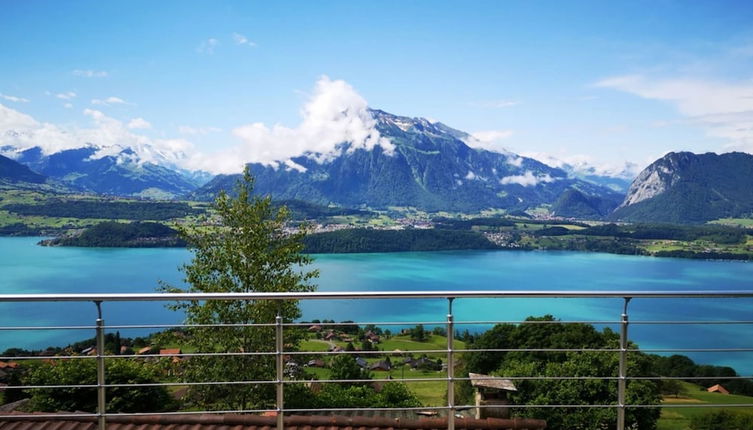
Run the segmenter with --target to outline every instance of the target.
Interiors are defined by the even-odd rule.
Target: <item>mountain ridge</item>
[[[303,199],[319,203],[355,207],[385,208],[395,206],[411,206],[430,211],[450,210],[455,211],[477,211],[490,208],[520,210],[553,203],[565,189],[574,188],[587,195],[605,197],[618,204],[622,196],[610,189],[577,179],[569,178],[565,171],[551,167],[536,160],[511,153],[500,153],[468,146],[465,140],[472,139],[471,135],[438,122],[395,115],[379,110],[370,110],[376,121],[376,130],[391,141],[391,152],[380,146],[368,150],[341,145],[338,153],[323,158],[318,154],[308,154],[291,158],[289,163],[272,166],[249,162],[249,167],[256,180],[256,190],[262,194],[270,194],[281,199]],[[191,195],[207,201],[221,189],[230,190],[238,175],[219,175]]]
[[[691,152],[670,152],[644,169],[631,185],[623,202],[610,217],[615,220],[683,223],[701,223],[721,218],[753,216],[753,155],[740,152],[695,154]]]

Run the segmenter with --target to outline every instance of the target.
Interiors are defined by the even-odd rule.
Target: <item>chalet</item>
[[[182,352],[181,349],[177,348],[172,348],[170,349],[160,349],[159,351],[159,355],[161,356],[165,356],[172,357],[172,361],[173,363],[177,363],[181,361],[183,357],[177,356],[183,353]]]
[[[357,357],[356,356],[355,360],[358,365],[362,368],[364,368],[364,369],[368,367],[368,363],[363,358]]]
[[[8,368],[11,369],[15,369],[18,367],[18,363],[17,362],[9,361],[8,362],[0,361],[0,369],[4,369]]]
[[[373,332],[374,331],[368,330],[364,335],[365,339],[375,344],[380,342],[380,337]]]
[[[325,364],[323,360],[319,359],[313,359],[309,361],[308,361],[306,365],[309,367],[325,367]]]
[[[330,331],[324,336],[324,340],[329,341],[338,339],[337,335],[332,331]]]
[[[707,392],[711,393],[716,392],[714,393],[719,393],[727,395],[731,393],[720,384],[717,384],[707,389]]]
[[[518,391],[513,382],[507,379],[481,374],[469,373],[471,384],[475,389],[476,419],[491,418],[509,418],[510,412],[508,406],[510,403],[507,397],[507,393]]]
[[[391,370],[391,364],[386,361],[382,360],[370,365],[369,368],[371,370],[387,371]]]
[[[315,324],[317,325],[311,325],[308,329],[309,332],[320,332],[322,329],[321,325]]]
[[[152,348],[151,346],[147,346],[140,349],[136,352],[136,354],[141,355],[149,354],[153,353]]]

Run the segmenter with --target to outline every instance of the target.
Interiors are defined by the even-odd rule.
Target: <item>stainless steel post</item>
[[[618,393],[617,428],[617,430],[625,430],[625,396],[626,388],[627,366],[628,338],[628,326],[629,322],[628,315],[628,305],[631,299],[630,297],[624,297],[624,303],[623,312],[621,316],[620,339]]]
[[[283,318],[278,314],[275,320],[276,324],[275,328],[276,332],[276,397],[277,415],[276,424],[277,430],[284,430],[284,418],[283,413],[284,403],[283,380],[284,376],[283,343]]]
[[[97,400],[98,430],[106,430],[106,404],[105,381],[104,348],[104,321],[102,317],[101,301],[94,301],[97,308],[98,316],[96,323],[96,350],[97,372]]]
[[[455,407],[454,384],[454,319],[452,311],[452,306],[454,298],[448,297],[448,304],[447,327],[447,377],[448,383],[447,387],[448,415],[448,430],[455,430]]]

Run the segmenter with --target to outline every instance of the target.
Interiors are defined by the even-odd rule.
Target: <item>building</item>
[[[730,394],[728,390],[724,388],[721,384],[717,384],[713,386],[708,388],[707,391],[708,392],[712,393],[713,392],[724,394]]]
[[[472,385],[475,389],[476,419],[489,418],[509,418],[510,412],[508,406],[510,402],[507,396],[509,392],[516,392],[517,389],[511,380],[482,374],[469,373]]]

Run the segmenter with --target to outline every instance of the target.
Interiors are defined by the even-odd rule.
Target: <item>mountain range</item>
[[[442,211],[475,212],[487,209],[505,209],[508,213],[545,207],[557,217],[661,222],[696,223],[726,217],[753,217],[753,155],[744,153],[714,154],[670,153],[650,165],[629,184],[633,165],[607,175],[586,165],[554,163],[557,167],[507,151],[497,152],[474,147],[475,138],[467,133],[427,119],[398,116],[379,110],[369,110],[379,134],[391,143],[390,149],[377,145],[370,149],[358,148],[347,142],[341,143],[333,154],[306,153],[275,164],[252,163],[248,165],[256,180],[256,191],[272,195],[278,200],[296,200],[337,207],[385,209],[397,207],[411,207],[431,212]],[[21,150],[7,146],[0,149],[5,156],[0,156],[0,184],[7,186],[51,186],[58,190],[84,191],[102,194],[164,199],[183,198],[210,200],[221,190],[231,191],[239,175],[218,175],[212,178],[206,173],[181,170],[170,164],[139,159],[139,152],[127,147],[102,149],[91,142],[80,147],[46,155],[39,147]]]
[[[395,149],[390,153],[379,145],[370,150],[341,145],[336,156],[322,158],[317,154],[307,154],[292,158],[293,166],[272,166],[256,163],[249,164],[259,193],[273,195],[281,199],[297,199],[349,207],[389,208],[410,206],[429,211],[477,211],[490,208],[513,210],[529,209],[556,201],[565,190],[573,189],[614,209],[622,200],[622,194],[592,182],[570,177],[564,170],[551,167],[536,160],[511,153],[502,153],[469,147],[468,143],[473,137],[466,133],[426,119],[397,116],[378,110],[371,110],[379,133],[390,140]],[[239,175],[219,175],[191,195],[198,199],[210,199],[220,190],[231,190]]]

